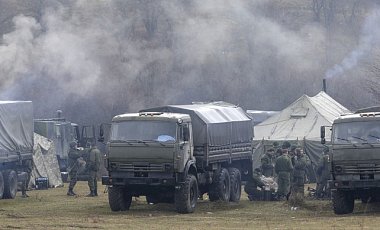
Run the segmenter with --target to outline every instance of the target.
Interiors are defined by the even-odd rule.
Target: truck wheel
[[[334,212],[336,214],[345,214],[352,213],[354,208],[354,198],[351,192],[345,191],[341,191],[337,190],[337,191],[332,192],[332,200]]]
[[[16,197],[17,189],[17,174],[14,170],[10,170],[5,173],[5,175],[3,175],[4,183],[4,189],[3,198],[6,199],[13,199]]]
[[[241,174],[238,168],[229,168],[228,171],[229,171],[231,187],[230,190],[230,201],[234,202],[238,202],[240,200],[241,194]]]
[[[0,172],[0,199],[2,199],[4,191],[4,181],[2,172]]]
[[[131,203],[132,199],[132,195],[126,192],[124,188],[122,187],[109,187],[108,192],[109,204],[112,211],[122,211],[129,210]]]
[[[198,185],[197,180],[195,176],[190,174],[186,178],[184,184],[182,184],[181,188],[175,191],[175,204],[176,210],[180,213],[190,213],[194,212],[196,205],[198,197]]]
[[[227,202],[230,200],[230,177],[227,169],[223,168],[219,172],[215,174],[214,179],[209,192],[209,199],[210,201],[214,201],[219,200]]]

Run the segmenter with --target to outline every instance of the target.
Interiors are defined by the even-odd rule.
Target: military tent
[[[312,163],[316,164],[318,161],[322,152],[323,146],[320,142],[320,126],[331,126],[332,122],[341,115],[349,113],[351,112],[328,95],[323,91],[312,97],[305,95],[302,96],[279,113],[271,117],[254,127],[256,148],[255,155],[254,166],[259,167],[261,157],[269,146],[275,141],[280,143],[284,141],[288,141],[295,145],[302,146],[306,154],[309,156]],[[331,133],[326,131],[326,140],[329,140]]]
[[[34,132],[34,142],[33,161],[34,165],[33,166],[33,170],[31,174],[31,178],[29,186],[35,187],[35,179],[41,177],[47,177],[49,181],[49,187],[58,187],[63,186],[61,175],[57,158],[54,145],[54,142]]]

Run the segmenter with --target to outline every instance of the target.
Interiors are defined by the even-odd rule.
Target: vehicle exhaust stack
[[[327,93],[326,80],[327,79],[323,79],[323,90],[326,94]]]

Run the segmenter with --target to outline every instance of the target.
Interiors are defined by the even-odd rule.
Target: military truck
[[[102,178],[102,183],[108,186],[109,204],[112,211],[124,211],[130,208],[132,196],[146,196],[148,203],[174,203],[177,211],[181,213],[190,213],[195,210],[198,198],[207,193],[210,201],[221,200],[227,202],[239,202],[241,195],[241,182],[252,176],[252,159],[253,149],[252,144],[253,134],[252,121],[241,108],[230,104],[219,102],[221,103],[202,103],[186,105],[171,105],[143,110],[138,113],[132,113],[115,116],[112,120],[110,140],[108,144],[108,152],[106,156],[106,167],[109,175]]]
[[[331,144],[332,148],[330,152],[331,174],[331,178],[330,185],[332,193],[332,201],[335,214],[345,214],[353,212],[355,199],[361,199],[364,203],[372,201],[379,201],[380,193],[380,112],[371,112],[362,110],[350,115],[343,115],[335,120],[332,125]],[[326,142],[325,138],[326,134],[325,127],[321,127],[321,131],[322,145]]]
[[[15,198],[17,191],[18,183],[24,183],[30,173],[33,160],[33,106],[31,101],[0,101],[0,199],[11,199]]]
[[[58,109],[56,118],[36,119],[34,121],[34,132],[47,138],[53,141],[63,181],[66,181],[67,177],[67,165],[69,145],[70,142],[75,141],[78,143],[78,147],[82,147],[84,148],[88,147],[89,143],[96,140],[95,130],[95,126],[90,125],[86,125],[80,126],[79,125],[66,120],[62,115],[62,111]],[[87,180],[87,175],[79,175],[79,180]]]

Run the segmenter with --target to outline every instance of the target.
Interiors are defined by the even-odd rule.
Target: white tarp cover
[[[49,181],[49,187],[58,187],[63,186],[61,175],[57,158],[55,151],[54,142],[34,132],[34,148],[33,161],[34,165],[33,170],[31,174],[30,186],[35,187],[35,179],[41,177],[47,177]]]
[[[16,161],[20,159],[30,159],[32,153],[33,145],[33,106],[31,101],[0,101],[0,163],[5,162],[12,161]]]
[[[191,116],[193,133],[197,135],[193,135],[195,146],[203,146],[206,144],[212,146],[217,146],[248,142],[252,140],[253,135],[252,124],[251,126],[252,120],[240,107],[224,102],[213,102],[211,103],[200,103],[188,105],[171,105],[160,107],[145,109],[139,112],[168,112],[188,114]]]
[[[329,126],[332,124],[333,120],[343,114],[350,113],[350,111],[332,98],[323,91],[312,97],[305,95],[302,96],[278,114],[271,117],[254,127],[255,135],[256,140],[266,139],[267,140],[301,140],[303,139],[316,141],[320,141],[320,126]],[[329,140],[331,133],[326,131],[326,140]]]

